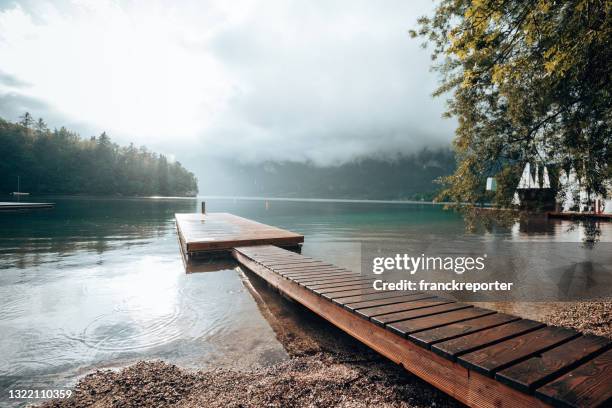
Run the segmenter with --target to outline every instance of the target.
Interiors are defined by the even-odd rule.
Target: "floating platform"
[[[234,247],[271,244],[283,247],[296,248],[304,242],[304,236],[299,234],[250,220],[228,213],[196,213],[182,214],[175,214],[178,235],[183,254],[190,256],[225,253],[229,254]]]
[[[52,208],[56,205],[53,203],[42,203],[20,202],[0,202],[0,211],[19,211],[26,210],[43,209],[47,209]]]
[[[541,406],[588,407],[608,406],[612,401],[612,342],[606,338],[581,334],[572,330],[556,327],[420,292],[373,290],[374,277],[360,274],[274,246],[235,247],[232,252],[237,261],[286,295],[383,355],[468,406],[483,407],[534,407]]]

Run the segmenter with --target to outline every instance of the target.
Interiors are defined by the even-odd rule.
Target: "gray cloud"
[[[248,161],[271,159],[309,160],[322,164],[344,162],[360,155],[408,153],[426,146],[447,145],[452,137],[454,122],[441,119],[443,100],[432,100],[430,94],[436,86],[435,79],[429,71],[429,57],[416,42],[408,37],[407,30],[414,25],[416,18],[428,10],[411,2],[328,2],[320,3],[302,2],[273,11],[263,7],[241,24],[221,31],[212,41],[212,49],[217,57],[239,81],[227,111],[208,132],[207,143],[220,155],[236,154]],[[271,21],[280,16],[284,22]]]
[[[72,127],[85,136],[110,129],[112,138],[121,143],[145,143],[154,150],[173,155],[187,165],[195,168],[208,157],[237,159],[246,162],[262,162],[268,160],[310,161],[321,165],[338,164],[365,156],[385,157],[411,153],[427,146],[434,147],[448,145],[456,123],[440,118],[444,108],[443,100],[433,100],[430,95],[436,86],[436,78],[429,70],[429,55],[406,32],[415,26],[418,17],[429,12],[433,5],[429,0],[411,1],[391,0],[383,2],[352,0],[291,2],[267,0],[245,7],[241,16],[228,18],[219,3],[187,2],[175,5],[141,2],[118,3],[135,22],[145,9],[158,7],[172,9],[172,24],[189,35],[180,35],[171,30],[172,40],[197,61],[200,57],[213,59],[228,80],[229,96],[225,94],[214,108],[214,115],[207,115],[210,106],[202,106],[202,124],[194,135],[171,134],[149,139],[146,134],[123,133],[111,114],[95,124],[83,123],[79,117],[79,103],[71,100],[71,112],[59,102],[68,99],[24,89],[26,82],[0,71],[0,83],[10,90],[0,88],[0,115],[13,121],[26,110],[45,118],[50,125]],[[59,30],[82,16],[73,3],[62,1],[59,6],[33,0],[29,0],[23,7],[42,28],[46,23],[39,20],[50,14],[56,19],[54,29]],[[73,92],[71,98],[97,98],[96,92],[88,89],[84,93]],[[71,77],[53,77],[56,85],[63,79],[65,90],[75,86]],[[122,60],[111,59],[113,70],[121,70]],[[62,9],[59,13],[44,13],[47,6]],[[172,106],[180,106],[189,102],[173,99]],[[138,106],[136,87],[132,93],[137,100],[126,106]],[[105,106],[112,106],[113,99],[105,95]],[[100,82],[90,77],[82,86]],[[68,57],[57,62],[75,65]],[[6,1],[4,8],[13,7],[15,3]],[[118,88],[130,87],[125,80]],[[152,80],[151,89],[161,85]],[[214,97],[205,103],[216,104]],[[49,77],[45,71],[37,77]],[[99,94],[108,90],[95,88]],[[195,86],[187,89],[200,92]],[[156,49],[153,43],[147,45],[151,49]],[[26,95],[39,95],[40,99]]]
[[[16,92],[0,93],[0,117],[10,121],[16,122],[25,112],[29,112],[34,118],[43,118],[50,128],[63,126],[84,136],[95,135],[101,133],[91,125],[71,118],[60,112],[46,102],[36,98]]]
[[[26,96],[16,92],[0,93],[0,116],[8,120],[17,121],[19,116],[23,115],[25,112],[29,112],[37,117],[44,117],[48,120],[50,116],[54,116],[51,113],[52,109],[49,105],[37,99]]]
[[[15,88],[24,88],[29,86],[30,85],[26,82],[19,79],[13,75],[7,73],[0,70],[0,84],[10,87]]]

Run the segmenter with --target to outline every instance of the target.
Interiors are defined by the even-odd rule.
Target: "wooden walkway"
[[[229,213],[191,213],[187,214],[175,214],[177,229],[181,247],[184,253],[190,256],[222,252],[230,252],[235,246],[241,246],[271,244],[283,247],[295,247],[304,242],[303,235],[298,234],[243,218]]]
[[[468,406],[489,407],[527,407],[542,406],[587,407],[612,406],[612,342],[602,337],[583,335],[571,330],[550,326],[420,292],[378,291],[372,288],[373,277],[360,274],[274,246],[234,247],[232,254],[240,263],[288,296],[385,356]]]
[[[304,236],[225,213],[175,214],[181,250],[188,255],[218,251],[229,252],[239,263],[259,276],[283,293],[370,347],[464,404],[477,407],[534,407],[541,406],[586,407],[612,406],[612,341],[601,337],[582,335],[576,332],[442,298],[428,293],[400,291],[377,291],[372,284],[379,276],[359,274],[279,247],[295,247],[303,242]]]
[[[612,213],[599,213],[577,212],[546,212],[547,216],[551,218],[570,219],[590,219],[608,221],[612,221]]]

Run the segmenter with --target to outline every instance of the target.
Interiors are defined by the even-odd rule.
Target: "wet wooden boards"
[[[303,235],[260,223],[227,213],[190,213],[188,214],[175,214],[176,225],[180,243],[183,253],[189,256],[209,253],[228,252],[237,246],[245,246],[271,244],[283,247],[295,247],[304,242]],[[305,263],[305,258],[297,261]]]
[[[540,323],[419,292],[395,291],[377,291],[372,288],[373,276],[359,274],[270,245],[233,248],[232,254],[240,263],[288,296],[385,356],[468,406],[489,407],[529,407],[540,406],[589,407],[608,406],[612,400],[612,353],[610,340],[595,336],[584,336],[571,330],[547,326]]]

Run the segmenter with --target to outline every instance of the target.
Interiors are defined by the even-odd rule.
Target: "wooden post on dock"
[[[205,201],[202,201],[201,204],[201,213],[204,214],[206,213],[206,208]]]

